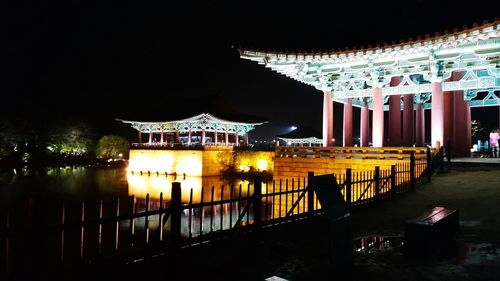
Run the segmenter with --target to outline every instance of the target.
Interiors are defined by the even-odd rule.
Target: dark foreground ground
[[[354,210],[352,214],[352,230],[354,238],[370,236],[395,236],[401,238],[404,233],[404,222],[416,217],[435,206],[442,206],[460,211],[460,230],[457,242],[456,254],[450,257],[444,258],[437,255],[425,259],[415,260],[404,254],[402,246],[395,244],[393,248],[382,251],[362,252],[354,254],[352,268],[344,276],[333,270],[328,258],[329,254],[327,223],[323,220],[286,225],[261,232],[258,237],[251,235],[242,235],[230,240],[188,249],[174,259],[166,258],[157,258],[149,261],[119,266],[107,266],[103,269],[82,274],[70,273],[62,277],[71,280],[109,279],[122,280],[262,280],[274,276],[290,280],[490,280],[500,280],[500,167],[483,167],[477,168],[467,165],[452,170],[450,173],[434,175],[432,183],[417,188],[416,192],[403,195],[391,201],[381,202],[380,205]]]

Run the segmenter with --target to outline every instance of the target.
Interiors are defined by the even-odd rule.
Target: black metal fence
[[[258,176],[246,184],[212,187],[209,193],[202,187],[200,200],[193,200],[193,189],[184,190],[179,183],[173,183],[169,201],[164,199],[164,194],[160,194],[158,198],[152,199],[149,194],[144,198],[119,198],[89,202],[54,202],[45,198],[37,198],[18,204],[13,208],[0,209],[0,272],[5,275],[42,271],[56,271],[109,260],[133,260],[159,255],[219,239],[224,239],[239,231],[253,231],[279,224],[312,218],[321,212],[321,207],[309,183],[314,175],[311,171],[307,178],[298,178],[264,181]],[[345,200],[353,209],[393,198],[401,193],[414,191],[417,186],[430,181],[432,172],[438,166],[431,163],[443,163],[438,153],[434,159],[428,149],[427,158],[415,160],[412,153],[409,162],[391,166],[391,170],[382,170],[377,167],[372,171],[354,171],[347,169],[345,174],[337,174],[336,179]],[[189,202],[182,202],[180,195],[184,192],[189,192]]]

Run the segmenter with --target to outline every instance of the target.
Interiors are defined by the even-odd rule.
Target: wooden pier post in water
[[[180,249],[181,227],[181,212],[182,214],[181,205],[181,182],[172,182],[171,198],[171,202],[170,206],[171,210],[171,226],[170,245],[169,245],[172,252],[176,253]]]

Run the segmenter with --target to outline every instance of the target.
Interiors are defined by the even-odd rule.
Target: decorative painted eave
[[[321,91],[330,91],[334,101],[343,102],[348,98],[372,98],[374,86],[381,87],[383,96],[413,93],[427,93],[431,92],[430,81],[443,81],[442,86],[444,91],[474,90],[495,91],[500,90],[500,21],[495,22],[453,33],[420,40],[360,50],[332,52],[295,52],[291,53],[243,50],[239,50],[241,58],[254,61],[297,81],[310,85]],[[454,70],[465,73],[461,81],[446,81]],[[392,77],[404,77],[406,82],[390,88],[389,83]]]
[[[150,132],[156,133],[165,132],[172,132],[179,131],[184,133],[190,130],[194,132],[205,130],[210,131],[229,132],[241,134],[244,134],[253,129],[255,126],[267,123],[267,121],[263,122],[252,123],[236,122],[222,119],[208,113],[204,113],[184,119],[168,121],[148,122],[124,120],[120,119],[114,119],[117,121],[131,125],[135,129],[141,132],[149,133]]]

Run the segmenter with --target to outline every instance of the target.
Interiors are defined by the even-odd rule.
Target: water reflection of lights
[[[390,249],[394,247],[403,245],[403,237],[397,236],[373,236],[371,237],[363,237],[358,239],[354,241],[354,250],[357,252],[367,252],[369,253],[373,251],[381,251]]]
[[[170,200],[171,192],[171,187],[173,182],[181,182],[182,196],[181,200],[184,202],[189,202],[190,198],[190,190],[193,189],[193,202],[196,202],[200,200],[200,195],[202,183],[202,177],[189,177],[161,176],[151,175],[151,176],[127,173],[127,178],[129,187],[128,189],[130,197],[133,195],[137,198],[145,198],[148,193],[151,199],[160,199],[160,193],[163,193],[163,200]]]

